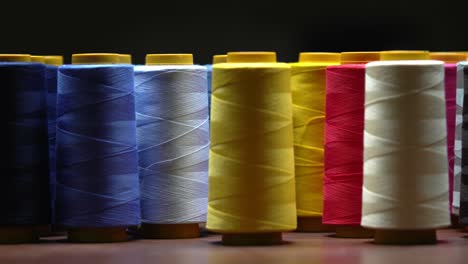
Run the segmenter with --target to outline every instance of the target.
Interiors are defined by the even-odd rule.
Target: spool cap
[[[31,62],[42,63],[44,64],[45,62],[45,57],[43,56],[35,55],[31,55]]]
[[[228,52],[227,57],[227,62],[230,63],[275,63],[276,61],[276,52]]]
[[[132,64],[132,56],[129,54],[119,54],[119,57],[120,63],[125,64]]]
[[[214,55],[213,58],[213,62],[212,62],[213,64],[222,63],[226,63],[227,61],[227,55],[223,54],[225,55]]]
[[[46,55],[48,56],[44,56],[45,60],[45,64],[50,65],[52,65],[59,66],[63,64],[63,56],[57,55]]]
[[[27,54],[0,54],[0,62],[31,62],[31,55]]]
[[[430,52],[430,54],[429,55],[431,60],[440,60],[446,62],[444,63],[449,63],[453,64],[461,61],[465,61],[466,59],[466,54],[459,52]]]
[[[119,54],[113,53],[83,53],[79,54],[73,54],[72,57],[72,64],[119,64],[120,62]]]
[[[193,65],[193,55],[191,54],[147,54],[146,57],[146,65]]]
[[[316,52],[301,52],[299,55],[299,62],[322,63],[321,62],[337,63],[340,63],[341,59],[341,55],[340,53]]]
[[[381,61],[402,60],[428,60],[430,59],[429,55],[429,51],[419,50],[392,50],[390,51],[384,51],[380,52],[380,59]]]
[[[341,55],[341,64],[365,64],[369,62],[375,61],[379,61],[380,59],[380,52],[370,51],[368,52],[342,52]]]

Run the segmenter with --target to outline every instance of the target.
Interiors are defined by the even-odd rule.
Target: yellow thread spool
[[[429,60],[429,51],[417,50],[392,50],[390,51],[381,51],[380,54],[380,59],[381,61],[402,60]]]
[[[197,223],[168,224],[142,223],[140,231],[141,235],[146,238],[157,239],[178,239],[195,238],[200,237],[200,225]],[[146,54],[146,65],[154,65],[152,66],[161,65],[193,65],[193,54]]]
[[[132,56],[129,54],[119,54],[119,59],[120,63],[125,64],[132,64]]]
[[[50,65],[59,66],[63,65],[63,56],[57,55],[46,55],[45,57],[44,55],[45,63],[45,64]]]
[[[342,52],[341,55],[341,64],[365,64],[372,61],[379,61],[380,59],[380,52],[371,51],[367,52],[368,51],[364,52]]]
[[[431,60],[437,60],[444,61],[444,63],[451,64],[455,64],[461,61],[465,61],[466,59],[466,54],[461,52],[430,52],[430,54],[429,55]]]
[[[227,62],[227,55],[214,55],[213,58],[212,64],[223,63]]]
[[[331,227],[322,224],[323,202],[323,191],[324,153],[324,140],[325,96],[326,83],[325,82],[326,66],[339,65],[341,56],[339,53],[330,53],[304,52],[299,55],[299,63],[291,63],[291,85],[293,108],[294,146],[295,162],[296,197],[298,224],[297,232],[327,232],[332,231]]]
[[[290,85],[290,66],[285,63],[276,63],[276,52],[229,52],[227,62],[213,65],[213,80],[209,182],[209,197],[207,229],[222,234],[224,244],[273,244],[281,242],[281,232],[294,230],[296,226],[296,218],[294,164],[292,123],[292,107]]]
[[[128,241],[128,236],[126,231],[128,227],[79,227],[77,228],[67,228],[68,238],[69,241],[81,243],[96,243],[119,242]],[[84,53],[80,54],[72,54],[72,64],[88,64],[92,65],[107,64],[116,64],[120,63],[119,54],[111,53]]]
[[[28,243],[37,242],[39,239],[39,225],[32,225],[28,226],[0,226],[0,244],[5,244]],[[0,54],[0,62],[31,62],[31,55],[27,54]]]

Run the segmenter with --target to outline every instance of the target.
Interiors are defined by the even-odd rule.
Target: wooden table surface
[[[233,263],[254,263],[259,264],[264,263],[273,264],[302,263],[313,264],[317,263],[348,264],[360,263],[367,264],[414,264],[418,263],[429,264],[433,263],[452,264],[468,264],[468,233],[463,233],[456,230],[447,229],[438,231],[438,237],[439,241],[437,245],[413,246],[389,246],[377,245],[368,239],[338,239],[329,234],[318,234],[288,233],[284,234],[285,244],[277,246],[224,246],[219,243],[221,237],[217,235],[208,235],[198,239],[176,240],[135,240],[123,243],[103,244],[80,244],[68,243],[62,238],[51,238],[38,244],[6,245],[0,245],[0,264],[44,263],[53,264],[72,264],[76,263],[95,264],[124,264],[207,263],[211,264],[216,263],[228,264]]]

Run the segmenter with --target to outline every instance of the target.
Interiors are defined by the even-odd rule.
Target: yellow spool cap
[[[44,56],[35,55],[31,55],[31,62],[41,63],[45,63],[45,59]]]
[[[275,63],[276,61],[276,52],[228,52],[227,57],[227,62],[230,63]]]
[[[147,54],[146,57],[146,65],[193,65],[193,55],[191,54]]]
[[[119,54],[119,57],[120,63],[125,64],[132,64],[132,56],[129,54]]]
[[[213,58],[213,62],[212,62],[213,64],[222,63],[226,63],[227,61],[227,55],[214,55]]]
[[[63,64],[63,56],[57,55],[46,55],[48,56],[44,56],[45,60],[45,64],[59,66]]]
[[[380,59],[380,53],[371,51],[369,52],[342,52],[341,55],[341,64],[365,64],[369,62],[375,61],[379,61]]]
[[[0,54],[0,62],[31,62],[31,55],[27,54]]]
[[[394,50],[390,51],[384,51],[380,52],[380,60],[382,61],[403,60],[426,60],[430,59],[428,51],[418,50]]]
[[[341,59],[341,55],[340,53],[316,52],[301,52],[299,55],[299,62],[308,62],[313,63],[328,62],[332,63],[334,62],[339,63]]]
[[[72,64],[118,64],[120,63],[119,54],[113,53],[83,53],[79,54],[73,54],[72,57]]]
[[[429,57],[430,55],[430,59],[434,60],[438,60],[443,61],[446,63],[455,63],[466,60],[466,54],[459,52],[430,52]]]

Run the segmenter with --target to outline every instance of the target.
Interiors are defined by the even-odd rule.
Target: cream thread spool
[[[366,65],[366,92],[364,146],[364,176],[362,225],[366,227],[376,229],[375,242],[383,244],[423,244],[436,242],[436,229],[451,224],[448,209],[448,186],[444,86],[444,69],[442,61],[397,61],[373,62]]]
[[[213,84],[209,181],[209,199],[207,229],[222,234],[222,243],[233,245],[262,244],[277,244],[282,242],[282,232],[295,230],[296,226],[296,217],[292,120],[292,107],[290,85],[290,65],[283,63],[276,63],[276,54],[272,52],[230,52],[226,63],[213,65]]]

